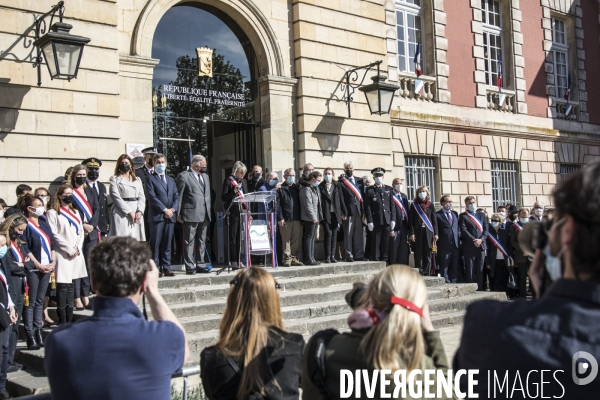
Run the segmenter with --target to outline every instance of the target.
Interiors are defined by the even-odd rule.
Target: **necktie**
[[[166,183],[166,179],[164,175],[160,175],[161,179],[164,183]]]
[[[447,212],[447,217],[450,224],[451,226],[453,222],[451,212]]]
[[[99,195],[98,188],[97,190],[96,184],[94,181],[92,184],[92,187],[97,194],[98,195]]]

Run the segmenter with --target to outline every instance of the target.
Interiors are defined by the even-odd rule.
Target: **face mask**
[[[318,187],[319,186],[321,182],[319,181],[315,181],[313,184],[314,187]]]
[[[78,185],[84,185],[82,184],[86,183],[86,177],[75,177],[75,183]]]
[[[4,214],[4,210],[0,210],[0,219],[3,218]]]
[[[201,173],[207,173],[207,167],[201,167],[200,170]]]
[[[543,209],[536,208],[535,210],[535,214],[538,216],[541,216],[543,213]]]
[[[513,214],[509,216],[509,219],[514,222],[515,220],[516,222],[517,216],[516,214],[515,214]]]
[[[151,167],[155,164],[153,164],[153,159],[149,159],[147,163],[148,166]]]
[[[46,197],[44,196],[45,197],[41,197],[42,202],[45,208],[46,204],[47,206],[48,201]]]
[[[38,216],[43,216],[45,211],[44,207],[37,207],[39,208],[35,208],[34,215]]]
[[[561,258],[563,253],[564,253],[565,247],[562,248],[556,256],[552,256],[549,242],[547,243],[543,251],[545,258],[545,267],[550,277],[553,282],[557,280],[561,277],[562,273],[562,262]]]
[[[286,179],[287,183],[289,184],[293,184],[295,181],[295,176],[288,176]]]
[[[14,240],[18,239],[21,235],[19,234],[16,231],[12,233],[11,232],[10,237],[13,241]]]
[[[394,184],[394,188],[397,192],[401,192],[402,190],[402,185],[398,184],[396,184],[395,186]]]
[[[99,177],[99,171],[95,170],[88,170],[87,175],[89,180],[94,181],[98,179]]]
[[[166,171],[166,164],[157,164],[155,168],[155,169],[157,172],[162,174],[163,173]]]
[[[471,212],[475,212],[476,208],[476,204],[474,203],[467,205],[467,209]]]
[[[499,222],[491,222],[491,224],[494,229],[498,228],[499,224]]]
[[[378,176],[373,178],[375,179],[374,180],[376,184],[381,184],[383,182],[383,178]]]
[[[260,177],[260,173],[258,172],[253,172],[253,176],[255,180],[259,179]]]
[[[522,224],[527,224],[529,222],[529,218],[520,218],[521,225]]]
[[[0,247],[0,258],[3,258],[6,254],[8,249],[7,245],[5,245]]]
[[[125,173],[130,171],[131,167],[129,164],[122,163],[124,164],[120,164],[119,167],[120,172]]]
[[[504,218],[506,218],[506,213],[504,212],[499,212],[500,215]]]
[[[67,195],[63,197],[62,201],[66,204],[71,204],[73,199],[71,195]]]
[[[271,180],[270,179],[269,184],[271,187],[275,187],[278,183],[278,180],[272,179],[274,180]]]
[[[324,179],[327,183],[330,183],[332,180],[332,175],[326,175],[325,174]]]
[[[444,208],[449,211],[452,210],[453,205],[450,203],[446,203],[445,205],[444,203]]]
[[[427,193],[425,192],[419,192],[418,195],[418,197],[422,200],[426,199],[427,197]]]
[[[353,173],[353,171],[348,169],[346,171],[345,169],[345,173],[348,177],[352,177]]]

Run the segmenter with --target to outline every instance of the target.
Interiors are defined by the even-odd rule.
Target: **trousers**
[[[11,282],[12,280],[13,285],[18,285],[17,295],[17,299],[12,299],[15,305],[15,311],[17,315],[17,322],[7,329],[6,335],[10,337],[9,341],[8,354],[8,363],[13,365],[19,334],[19,326],[22,318],[24,302],[24,295],[21,289],[23,282],[21,277],[17,277],[13,276]]]
[[[150,221],[150,235],[149,242],[151,246],[153,258],[156,265],[160,268],[169,270],[171,265],[172,252],[171,250],[175,224],[169,220],[165,219],[158,222]]]
[[[363,228],[361,215],[355,215],[353,216],[349,216],[343,221],[344,239],[345,258],[352,258],[359,259],[364,257]]]
[[[194,270],[197,266],[204,267],[205,259],[205,251],[207,230],[210,222],[207,218],[204,221],[196,223],[183,223],[183,247],[185,268],[189,271]],[[196,249],[196,256],[194,261],[194,249]]]
[[[418,268],[420,273],[421,272],[425,274],[429,273],[431,266],[431,258],[432,250],[431,246],[428,242],[427,233],[425,227],[421,227],[420,230],[415,232],[415,242],[413,248],[414,254],[415,268]]]
[[[438,258],[440,265],[440,273],[445,279],[446,283],[457,283],[457,279],[459,263],[460,250],[458,247],[452,246],[453,247],[440,249],[438,246]]]
[[[59,324],[61,324],[73,321],[73,314],[74,292],[74,285],[66,283],[57,283],[57,313],[59,321]]]
[[[517,264],[517,271],[519,282],[518,281],[519,289],[519,298],[525,300],[527,295],[526,292],[527,281],[528,271],[530,266],[530,262],[529,260],[525,262]]]
[[[229,216],[229,236],[229,253],[231,262],[237,262],[241,261],[240,258],[240,214],[236,212],[232,212]]]
[[[389,238],[391,230],[389,225],[384,225],[382,226],[375,226],[373,231],[369,232],[371,238],[370,261],[388,261]]]
[[[291,221],[285,221],[283,227],[277,226],[281,236],[282,243],[283,263],[288,264],[295,260],[297,261],[298,252],[300,248],[300,244],[302,239],[303,230],[301,221],[289,220]]]
[[[337,243],[338,222],[335,213],[331,211],[330,224],[323,220],[321,223],[323,227],[324,237],[324,245],[326,258],[335,257],[335,251]]]
[[[485,250],[481,248],[463,247],[465,270],[465,283],[477,283],[478,291],[484,291],[483,278],[483,272],[485,260]]]
[[[27,336],[32,338],[34,329],[42,329],[43,304],[47,289],[49,285],[50,273],[45,274],[37,271],[32,271],[28,273],[27,278],[29,289],[29,306],[24,308],[23,316],[24,328]]]
[[[303,261],[307,262],[314,259],[314,243],[318,226],[318,224],[311,221],[303,221],[304,232],[303,235],[303,241],[302,245],[303,249]]]

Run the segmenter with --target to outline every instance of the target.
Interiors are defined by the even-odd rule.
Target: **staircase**
[[[346,319],[350,310],[343,297],[351,289],[353,282],[367,282],[386,265],[381,262],[356,262],[352,263],[323,264],[313,267],[268,268],[281,287],[280,294],[285,330],[303,334],[307,340],[313,333],[326,328],[347,329]],[[159,285],[164,298],[186,329],[192,355],[187,365],[198,365],[201,350],[217,341],[219,323],[225,308],[225,301],[234,272],[225,273],[218,276],[214,273],[189,276],[181,273],[171,278],[161,278]],[[437,277],[424,277],[428,290],[429,305],[434,327],[439,328],[462,324],[465,308],[469,303],[482,299],[506,299],[505,294],[498,292],[476,292],[476,284],[445,284],[444,279]],[[20,342],[15,360],[28,368],[8,375],[7,390],[14,396],[19,396],[50,391],[43,370],[44,350],[30,351]],[[76,313],[76,319],[92,314],[88,310]],[[48,328],[43,335],[50,333]]]

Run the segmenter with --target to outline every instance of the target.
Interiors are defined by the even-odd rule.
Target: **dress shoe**
[[[306,261],[305,261],[304,265],[309,266],[321,265],[320,264],[318,261],[314,260],[308,260]]]
[[[337,261],[335,257],[333,256],[330,257],[330,262],[333,263],[337,263]]]
[[[301,262],[297,260],[293,260],[291,263],[292,266],[302,266],[305,265]]]
[[[348,257],[344,260],[347,262],[354,262],[354,259],[352,257]]]
[[[7,372],[9,373],[16,372],[22,369],[24,367],[20,364],[16,363],[12,364],[9,364],[8,367]]]
[[[323,259],[323,263],[327,264],[331,263],[330,257],[326,257],[326,258],[324,261]]]
[[[36,329],[34,333],[34,338],[36,342],[36,343],[40,348],[44,347],[44,341],[41,333],[41,329]]]
[[[369,261],[369,259],[364,257],[360,258],[356,258],[355,261],[363,262],[368,261]]]
[[[212,266],[210,269],[206,267],[197,267],[196,270],[199,273],[210,273],[212,269]]]
[[[10,399],[14,398],[5,390],[1,391],[0,392],[0,400]]]
[[[77,311],[81,311],[85,310],[85,307],[75,307],[76,312]]]
[[[174,272],[168,269],[164,269],[163,272],[164,276],[167,277],[171,277],[175,276]]]
[[[161,269],[159,272],[159,278],[162,278],[164,275],[163,271]]]
[[[40,347],[36,342],[36,340],[32,337],[34,336],[28,336],[26,340],[28,350],[39,350],[40,348]]]
[[[88,310],[92,310],[92,306],[90,302],[88,305],[84,306],[84,308]]]
[[[196,274],[196,270],[186,270],[186,275],[194,275]]]

